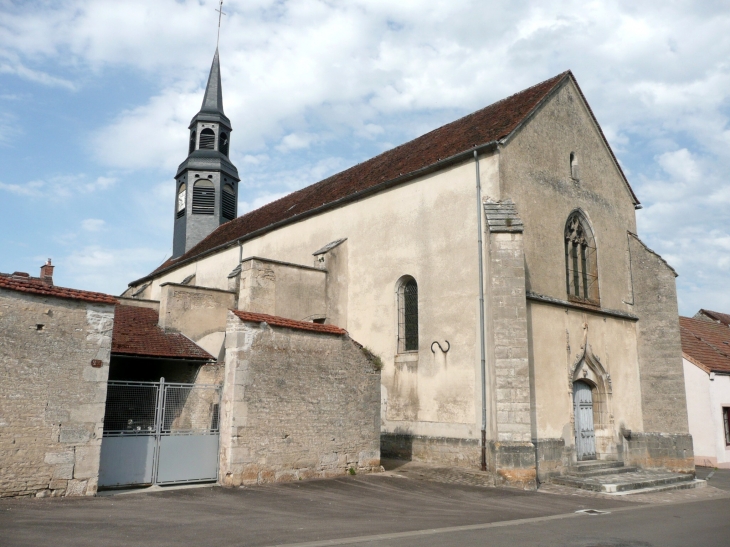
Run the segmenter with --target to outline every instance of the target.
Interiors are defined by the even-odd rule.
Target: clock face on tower
[[[186,206],[186,183],[181,184],[178,192],[177,207],[177,212],[180,212],[184,210]]]

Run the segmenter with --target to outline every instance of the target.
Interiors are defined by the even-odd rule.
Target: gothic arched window
[[[194,130],[192,130],[190,135],[189,150],[189,154],[191,154],[195,149],[197,132]]]
[[[227,133],[221,131],[219,139],[219,145],[218,149],[223,155],[228,156],[229,150],[229,139]]]
[[[222,214],[223,217],[229,220],[235,219],[236,213],[236,201],[235,190],[231,184],[225,184],[223,187],[223,191],[221,196]]]
[[[214,215],[215,195],[215,189],[213,183],[207,179],[202,179],[195,182],[193,187],[192,210],[192,214],[209,215]]]
[[[180,218],[185,214],[186,202],[186,184],[182,183],[179,187],[177,195],[176,218]]]
[[[400,280],[398,287],[398,353],[402,352],[417,351],[419,346],[418,337],[418,288],[416,280],[410,276],[406,276]]]
[[[200,136],[199,149],[214,149],[215,138],[215,134],[213,130],[209,128],[201,130]]]
[[[566,288],[569,299],[599,305],[598,273],[597,268],[597,251],[593,233],[584,215],[579,211],[574,211],[569,217],[566,223],[564,235],[566,270]]]

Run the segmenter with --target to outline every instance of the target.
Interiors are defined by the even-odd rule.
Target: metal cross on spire
[[[222,10],[223,0],[220,0],[219,4],[219,8],[215,10],[219,13],[218,29],[217,38],[216,48],[218,48],[219,43],[220,33],[221,19],[222,15],[227,15]]]

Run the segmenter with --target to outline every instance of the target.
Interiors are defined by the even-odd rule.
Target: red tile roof
[[[333,325],[320,324],[308,322],[293,320],[281,317],[258,313],[235,310],[230,310],[239,318],[244,321],[261,323],[263,322],[272,326],[324,333],[341,335],[346,333],[347,331]]]
[[[723,325],[730,326],[730,315],[722,313],[704,309],[700,309],[698,313],[695,316],[695,318],[700,319],[699,315],[702,315],[709,319],[723,324]]]
[[[19,273],[19,275],[14,275],[0,274],[0,288],[38,295],[83,301],[92,303],[111,304],[116,304],[117,300],[115,297],[102,293],[66,288],[53,285],[44,282],[37,278],[33,278],[25,274]]]
[[[680,316],[680,330],[683,355],[690,361],[707,372],[719,372],[730,373],[730,328],[722,324]]]
[[[160,357],[208,361],[216,359],[184,335],[176,333],[167,333],[158,326],[158,313],[155,309],[134,306],[116,305],[112,341],[112,353],[137,356]]]
[[[176,259],[169,259],[148,276],[139,280],[143,281],[156,274],[195,258],[216,248],[277,224],[294,218],[386,183],[402,180],[421,170],[480,146],[495,142],[509,135],[528,117],[545,98],[565,80],[570,79],[578,86],[571,72],[567,71],[554,77],[439,128],[373,158],[241,216],[220,226],[190,250]],[[634,202],[638,201],[629,186]],[[604,141],[610,152],[610,147],[604,137]]]

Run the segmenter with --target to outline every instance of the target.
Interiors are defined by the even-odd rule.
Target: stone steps
[[[696,480],[692,475],[686,474],[674,473],[662,470],[642,470],[631,467],[626,467],[620,462],[599,462],[588,464],[580,464],[570,469],[566,475],[552,478],[552,483],[597,492],[618,495],[625,495],[635,493],[661,492],[671,490],[702,487],[706,485],[706,481]]]

